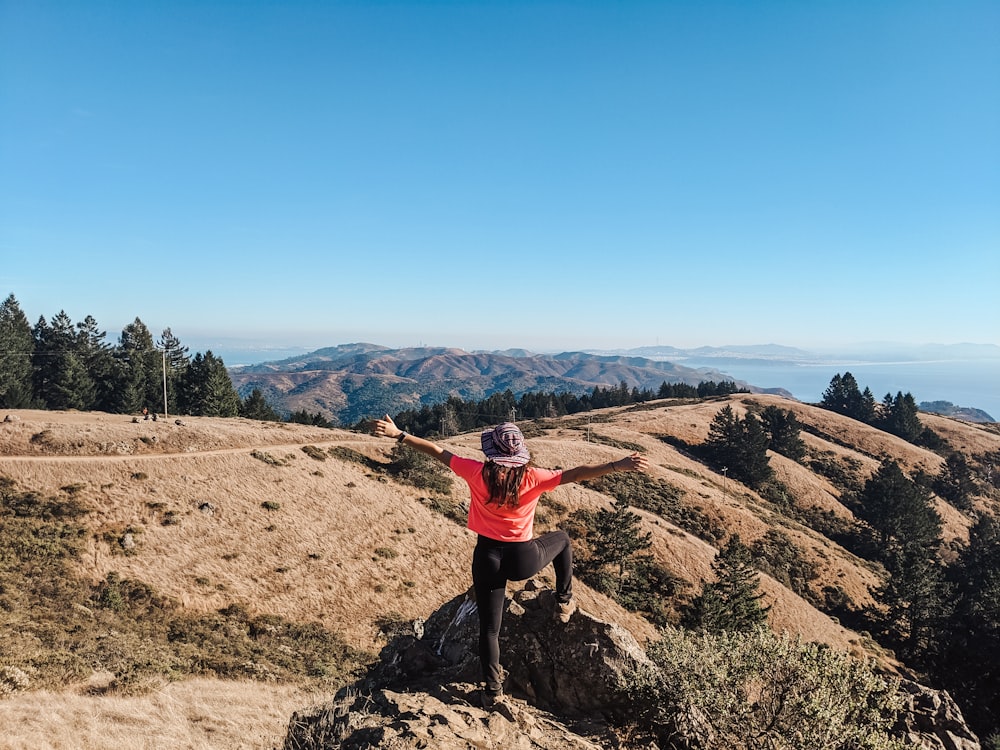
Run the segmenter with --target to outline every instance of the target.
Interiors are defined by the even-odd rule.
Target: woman
[[[472,575],[480,623],[479,654],[485,685],[483,705],[490,708],[502,699],[502,674],[499,661],[499,637],[507,580],[525,580],[553,563],[556,578],[555,591],[559,619],[566,624],[576,608],[572,595],[572,549],[567,533],[558,529],[533,539],[533,520],[540,495],[561,485],[596,478],[619,471],[646,470],[648,463],[646,457],[634,453],[619,460],[598,465],[583,465],[565,471],[541,469],[529,465],[530,456],[519,428],[510,422],[482,431],[481,442],[486,462],[459,457],[432,442],[404,433],[387,415],[375,423],[375,434],[394,439],[440,461],[467,482],[471,496],[467,526],[479,535],[473,556]]]

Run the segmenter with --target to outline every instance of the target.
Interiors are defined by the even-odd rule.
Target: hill
[[[142,669],[129,662],[130,650],[159,637],[149,629],[109,650],[107,630],[92,636],[99,659],[84,665],[73,654],[75,639],[94,624],[111,623],[95,599],[62,598],[65,622],[39,622],[45,589],[30,608],[0,607],[0,667],[17,668],[26,682],[0,703],[0,718],[18,747],[106,747],[138,726],[155,746],[272,747],[279,743],[291,711],[337,689],[347,674],[331,663],[319,670],[299,652],[318,641],[334,642],[347,666],[372,660],[399,623],[426,617],[468,587],[472,534],[460,523],[464,488],[448,477],[443,491],[401,482],[390,470],[392,443],[351,431],[236,419],[193,418],[139,423],[118,414],[12,411],[0,426],[0,471],[9,498],[46,507],[49,519],[69,529],[65,508],[81,507],[75,553],[65,553],[66,577],[77,578],[102,595],[130,592],[119,619],[141,603],[143,624],[166,612],[164,652],[206,629],[200,649],[219,648],[218,631],[253,640],[245,655],[211,652],[199,659],[151,655]],[[817,574],[799,594],[769,575],[761,576],[771,626],[850,653],[874,655],[891,669],[900,666],[867,636],[818,608],[835,591],[844,614],[873,604],[872,592],[885,578],[881,566],[844,547],[822,531],[831,519],[853,519],[843,484],[862,482],[889,456],[909,474],[940,472],[942,456],[831,412],[766,394],[742,395],[694,403],[661,401],[524,425],[535,462],[548,468],[604,462],[636,448],[650,457],[650,478],[670,487],[684,511],[721,535],[714,539],[653,511],[636,509],[653,543],[651,554],[678,581],[672,608],[689,599],[710,573],[716,550],[734,532],[750,546],[778,529]],[[740,414],[772,404],[791,410],[805,427],[806,458],[797,463],[772,453],[771,463],[792,497],[785,507],[713,469],[685,448],[706,439],[712,419],[728,403]],[[568,524],[576,511],[607,508],[610,498],[593,486],[570,485],[545,496],[536,530]],[[998,431],[937,416],[920,417],[975,464],[983,455],[1000,455]],[[577,590],[582,608],[625,627],[640,644],[656,636],[652,623],[581,583]],[[935,497],[947,545],[958,547],[967,542],[972,514]],[[455,454],[478,456],[478,434],[462,434],[444,441]],[[997,508],[989,494],[975,498],[973,509]],[[395,354],[382,362],[394,372],[404,361]],[[408,363],[418,369],[432,360],[415,354]],[[282,632],[313,633],[279,641]],[[125,632],[124,618],[111,629]],[[453,366],[467,364],[460,353]]]
[[[420,348],[392,349],[372,344],[357,343],[326,348],[284,360],[231,369],[230,374],[236,388],[243,398],[256,388],[280,411],[319,413],[341,425],[353,425],[362,419],[444,401],[450,396],[476,401],[509,389],[516,397],[527,392],[564,392],[580,395],[591,392],[595,387],[615,387],[624,382],[630,388],[657,390],[664,383],[684,383],[695,386],[704,381],[733,380],[720,371],[707,368],[696,369],[637,356],[587,354],[579,351],[546,356],[513,349],[506,352],[469,352],[454,348]],[[741,381],[737,384],[757,391]]]

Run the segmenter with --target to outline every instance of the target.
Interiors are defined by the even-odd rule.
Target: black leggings
[[[553,531],[526,542],[501,542],[480,535],[473,554],[472,573],[480,623],[479,654],[487,692],[498,692],[503,688],[499,660],[499,636],[505,600],[506,584],[508,580],[524,580],[534,575],[551,562],[556,570],[556,600],[563,603],[570,601],[572,594],[572,550],[569,536],[563,531]]]

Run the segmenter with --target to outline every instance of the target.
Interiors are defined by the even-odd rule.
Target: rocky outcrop
[[[628,630],[578,610],[565,625],[555,618],[557,607],[552,592],[529,581],[509,598],[500,637],[508,701],[488,711],[480,707],[480,668],[477,655],[478,617],[471,591],[452,599],[425,622],[414,621],[383,650],[378,663],[361,682],[341,691],[332,703],[295,713],[290,722],[284,750],[316,750],[366,748],[543,748],[548,749],[609,747],[617,743],[608,723],[628,711],[620,692],[629,666],[649,660]]]
[[[565,625],[555,618],[557,608],[552,592],[529,580],[522,589],[511,591],[500,637],[507,699],[489,710],[482,709],[477,655],[478,617],[471,591],[452,599],[425,621],[413,621],[400,628],[365,678],[339,692],[331,703],[296,712],[290,721],[283,750],[359,750],[366,748],[465,750],[472,748],[515,748],[549,750],[576,750],[602,748],[656,748],[649,737],[623,736],[621,727],[634,726],[624,692],[630,668],[650,661],[628,631],[579,609]],[[980,746],[949,695],[913,683],[903,683],[910,696],[909,709],[898,729],[914,747],[930,750],[979,750]]]
[[[938,691],[908,680],[903,680],[900,685],[901,689],[907,696],[907,708],[901,722],[901,728],[908,741],[927,750],[980,750],[980,744],[977,738],[967,725],[958,706],[946,691]]]

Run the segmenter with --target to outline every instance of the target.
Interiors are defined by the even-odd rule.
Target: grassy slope
[[[327,451],[337,445],[383,461],[391,444],[351,432],[238,420],[193,419],[135,423],[119,415],[19,411],[17,421],[0,423],[0,474],[47,496],[67,496],[67,487],[93,511],[83,520],[88,532],[78,573],[95,582],[112,572],[145,582],[189,611],[209,613],[236,602],[253,614],[279,614],[293,621],[322,623],[360,651],[375,653],[384,640],[377,627],[380,619],[424,617],[467,585],[472,534],[420,502],[427,492],[386,480],[361,463],[332,458]],[[618,410],[547,422],[543,433],[528,439],[538,465],[556,467],[607,461],[624,453],[607,443],[639,444],[651,458],[651,474],[684,491],[684,500],[748,543],[779,526],[822,571],[815,587],[834,582],[858,604],[868,604],[876,570],[810,529],[780,516],[773,506],[743,486],[717,474],[658,437],[667,434],[692,444],[703,440],[721,401]],[[256,710],[251,707],[302,700],[294,689],[267,683],[244,688],[201,679],[163,686],[160,696],[184,704],[184,711],[163,711],[152,698],[114,698],[127,708],[111,708],[112,699],[84,696],[86,685],[68,685],[63,693],[26,693],[0,701],[0,722],[32,732],[20,746],[57,747],[67,721],[100,727],[102,712],[124,712],[154,736],[170,737],[192,731],[187,747],[264,747],[281,733],[289,712]],[[860,481],[878,466],[877,456],[892,455],[906,468],[937,473],[942,458],[880,432],[813,407],[764,395],[747,399],[788,408],[818,433],[804,436],[811,452],[852,459]],[[858,653],[865,642],[774,581],[763,576],[773,626]],[[675,574],[695,586],[709,575],[714,547],[643,511],[646,529],[654,535],[654,555]],[[843,517],[851,516],[828,479],[775,455],[772,464],[799,504],[814,505]],[[921,416],[953,444],[978,453],[1000,450],[1000,435],[993,431],[938,417]],[[647,623],[580,585],[582,606],[628,626],[641,641],[654,635]],[[574,509],[602,507],[607,497],[574,484],[551,493],[554,523]],[[212,708],[220,691],[228,691],[257,723],[243,736],[225,730],[227,708]],[[966,537],[968,518],[941,502],[946,540]],[[477,455],[478,435],[463,435],[447,441],[455,453]],[[124,556],[116,541],[127,528],[137,532],[137,553]],[[328,454],[319,462],[301,449],[312,444]],[[211,515],[198,509],[207,502],[215,508]]]

